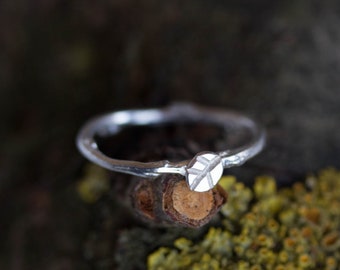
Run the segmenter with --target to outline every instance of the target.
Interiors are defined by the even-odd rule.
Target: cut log
[[[171,225],[198,228],[209,222],[214,215],[218,212],[220,208],[227,200],[227,193],[218,185],[212,190],[204,192],[196,192],[190,190],[183,176],[167,174],[159,177],[154,180],[146,179],[135,179],[131,194],[132,203],[133,207],[143,219],[158,225]]]

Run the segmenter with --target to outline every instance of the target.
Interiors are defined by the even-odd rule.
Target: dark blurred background
[[[84,259],[83,247],[91,217],[82,203],[75,198],[74,184],[84,163],[74,144],[76,132],[89,117],[103,112],[134,107],[157,107],[176,101],[188,101],[204,105],[235,109],[257,118],[268,130],[268,142],[266,150],[251,163],[252,167],[242,174],[241,168],[234,171],[244,177],[265,173],[273,174],[282,185],[326,166],[339,166],[340,136],[339,122],[340,118],[340,5],[338,1],[165,1],[112,0],[90,1],[36,0],[30,1],[2,0],[0,6],[0,114],[2,126],[0,134],[0,269],[87,269],[88,265]]]

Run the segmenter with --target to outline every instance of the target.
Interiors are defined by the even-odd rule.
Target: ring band
[[[202,192],[210,190],[217,184],[223,173],[223,169],[240,165],[257,154],[263,149],[265,142],[265,133],[263,129],[251,119],[240,114],[234,112],[203,107],[185,103],[176,103],[162,109],[153,109],[127,110],[110,113],[97,117],[87,122],[81,129],[78,134],[76,141],[79,151],[89,160],[105,168],[110,170],[148,178],[154,178],[163,174],[179,174],[185,176],[190,189],[194,191]],[[212,124],[223,128],[226,134],[237,136],[242,133],[246,136],[247,141],[235,147],[217,152],[200,152],[191,160],[186,160],[178,162],[171,162],[166,160],[153,162],[143,162],[115,159],[109,157],[99,150],[95,136],[104,137],[115,135],[121,131],[125,126],[143,126],[173,124],[176,123],[201,123]]]

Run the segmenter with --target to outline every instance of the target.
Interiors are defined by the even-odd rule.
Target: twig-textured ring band
[[[87,122],[78,133],[77,140],[77,144],[78,148],[83,155],[91,161],[103,167],[113,171],[125,173],[148,178],[154,178],[162,174],[179,174],[185,176],[190,190],[201,192],[207,191],[213,188],[221,178],[224,168],[242,165],[246,161],[261,151],[265,143],[265,135],[264,130],[251,119],[237,113],[223,110],[203,107],[185,103],[176,103],[162,109],[148,109],[119,111],[103,115],[95,118]],[[241,144],[231,148],[216,152],[202,152],[197,154],[192,160],[188,160],[177,162],[171,162],[166,160],[153,162],[142,162],[116,159],[109,157],[102,152],[98,147],[95,137],[106,137],[119,133],[125,126],[144,126],[173,124],[178,123],[201,123],[212,124],[222,128],[227,135],[242,136],[246,138]]]

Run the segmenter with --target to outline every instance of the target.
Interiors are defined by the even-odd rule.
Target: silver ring
[[[217,184],[223,173],[224,168],[228,168],[241,165],[246,161],[256,155],[263,149],[265,142],[265,133],[263,129],[251,119],[235,112],[228,111],[203,107],[185,103],[176,103],[162,109],[153,109],[127,110],[110,113],[97,117],[89,121],[83,126],[79,132],[76,140],[79,151],[89,160],[105,168],[110,170],[148,178],[155,178],[163,174],[179,174],[185,176],[187,182],[190,189],[194,191],[201,192],[207,191],[211,189]],[[99,150],[95,136],[104,137],[115,135],[121,131],[125,126],[139,126],[160,125],[182,123],[197,123],[195,122],[211,124],[221,127],[227,135],[236,137],[241,136],[244,138],[240,145],[229,146],[228,149],[216,152],[200,152],[191,160],[186,160],[178,162],[171,162],[167,160],[152,162],[142,162],[116,159],[109,157]]]

